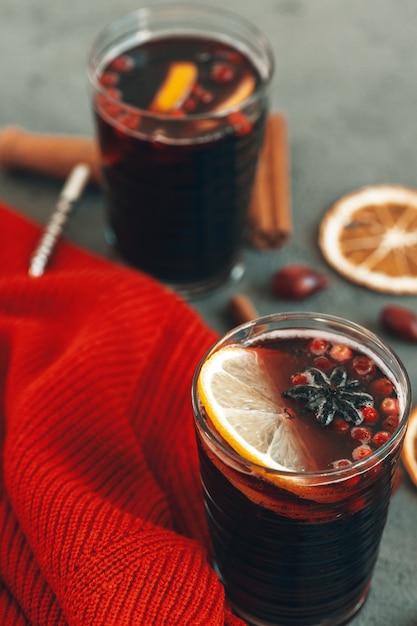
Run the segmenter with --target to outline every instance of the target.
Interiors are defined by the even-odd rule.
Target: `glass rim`
[[[173,125],[179,126],[192,122],[215,120],[221,121],[234,111],[248,108],[262,98],[271,83],[275,70],[275,59],[271,43],[265,34],[251,21],[227,9],[203,4],[197,5],[185,2],[177,3],[161,3],[154,6],[145,6],[123,14],[110,21],[102,27],[94,39],[87,56],[87,77],[92,88],[98,93],[104,95],[113,104],[121,104],[128,109],[138,112],[144,117],[154,120],[168,121]],[[173,13],[183,11],[190,15],[208,14],[214,17],[221,17],[241,26],[257,38],[261,45],[269,65],[267,75],[263,74],[247,50],[247,54],[258,70],[261,81],[252,94],[240,103],[229,108],[216,111],[197,114],[190,112],[185,118],[175,117],[167,113],[155,112],[124,103],[108,94],[106,88],[99,83],[97,71],[106,55],[99,55],[98,49],[102,38],[106,35],[110,35],[111,31],[124,24],[128,25],[131,21],[143,19],[145,24],[148,17],[152,15],[157,16],[166,11]],[[204,34],[204,31],[192,30],[186,26],[177,34]],[[127,42],[132,42],[131,32],[126,29],[121,35],[125,36]],[[208,38],[215,35],[207,30],[206,34]],[[151,33],[143,42],[152,39]],[[97,56],[101,63],[97,63],[96,58]],[[232,42],[235,47],[242,49]],[[220,33],[216,33],[219,40]]]
[[[291,311],[262,316],[233,328],[220,338],[205,351],[196,368],[192,382],[192,404],[195,422],[198,428],[213,445],[222,452],[222,456],[248,470],[252,469],[267,480],[275,476],[286,476],[308,481],[315,478],[319,483],[341,481],[368,468],[385,459],[388,454],[399,445],[407,426],[407,421],[411,406],[411,386],[408,374],[402,361],[391,347],[379,336],[362,325],[339,316],[314,312]],[[403,393],[404,403],[398,428],[386,442],[363,459],[353,462],[348,466],[312,471],[299,471],[271,468],[244,458],[224,442],[207,424],[200,411],[197,387],[197,381],[202,365],[208,357],[222,347],[228,345],[246,345],[241,342],[230,340],[238,334],[257,327],[284,320],[290,322],[312,321],[326,323],[330,323],[340,326],[339,335],[343,335],[342,326],[364,336],[386,354],[388,362],[371,347],[367,347],[369,352],[376,353],[390,371],[394,362],[403,380],[398,382],[398,376],[392,373],[399,387],[405,386]],[[289,328],[302,328],[301,324],[295,325]],[[338,331],[324,329],[329,333]]]

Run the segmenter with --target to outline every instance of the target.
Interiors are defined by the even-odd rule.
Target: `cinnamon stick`
[[[260,154],[252,199],[249,212],[250,234],[250,242],[256,249],[271,249],[283,246],[291,236],[292,226],[290,199],[288,145],[286,123],[285,119],[280,113],[271,113],[267,121],[265,131],[265,140]]]
[[[251,300],[246,296],[242,294],[236,294],[230,298],[229,305],[229,310],[234,320],[238,324],[242,324],[251,321],[259,316],[259,315]]]
[[[6,126],[0,134],[0,167],[9,170],[26,170],[62,179],[67,178],[74,166],[81,162],[88,164],[91,170],[91,178],[96,184],[100,177],[98,148],[95,141],[87,137],[75,135],[46,134],[30,132],[17,126]]]

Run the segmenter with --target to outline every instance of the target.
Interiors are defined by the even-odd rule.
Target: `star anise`
[[[296,385],[283,393],[283,397],[291,398],[298,401],[305,402],[305,409],[314,412],[315,416],[319,423],[325,426],[329,425],[337,413],[346,421],[358,425],[365,419],[359,408],[368,405],[373,405],[373,396],[360,390],[360,382],[355,379],[349,379],[345,368],[339,366],[334,368],[329,375],[315,368],[308,368],[303,372],[307,379],[307,383]]]

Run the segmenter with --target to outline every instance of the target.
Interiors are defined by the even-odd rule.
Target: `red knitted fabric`
[[[0,438],[1,445],[0,566],[0,624],[5,625],[194,625],[243,625],[226,607],[223,589],[206,558],[207,534],[198,475],[198,465],[191,414],[190,389],[193,371],[205,349],[214,341],[215,335],[188,305],[143,274],[102,261],[68,243],[60,242],[43,278],[28,278],[28,260],[38,238],[40,229],[2,204],[0,208]]]

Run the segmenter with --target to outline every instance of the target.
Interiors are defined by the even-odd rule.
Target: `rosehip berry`
[[[235,71],[232,66],[225,63],[219,63],[214,64],[211,70],[211,78],[215,81],[219,83],[224,83],[229,82],[233,80],[235,76]]]
[[[244,136],[248,134],[252,131],[253,125],[249,118],[239,111],[236,111],[229,114],[228,119],[229,123],[234,129],[235,133],[239,136]]]
[[[380,320],[383,326],[392,334],[402,338],[413,342],[417,342],[417,316],[413,310],[397,305],[388,305],[381,311]]]
[[[133,58],[127,55],[120,55],[113,60],[110,65],[111,69],[117,72],[125,72],[129,71],[133,68],[134,64]]]
[[[346,363],[352,359],[353,353],[351,349],[347,346],[343,344],[334,344],[330,350],[330,356],[336,361],[340,363]]]
[[[370,442],[372,438],[372,432],[370,428],[362,426],[356,426],[351,429],[351,434],[352,438],[359,442],[363,444],[365,444]]]
[[[339,418],[337,418],[333,420],[332,424],[332,428],[338,433],[343,434],[347,433],[350,429],[350,425],[343,419]]]
[[[398,399],[394,398],[385,398],[381,403],[380,407],[381,411],[384,415],[398,415],[399,413],[399,404]]]
[[[332,464],[333,468],[337,469],[345,467],[352,465],[352,461],[348,459],[341,459],[334,461]]]
[[[293,300],[301,300],[309,297],[315,293],[328,287],[330,283],[328,277],[305,265],[289,265],[280,269],[273,275],[272,282],[272,291],[276,296]]]
[[[100,84],[107,87],[111,87],[115,86],[118,82],[119,81],[119,77],[117,73],[111,72],[106,72],[100,76],[99,79]]]
[[[390,415],[384,419],[382,423],[382,428],[386,431],[393,432],[398,428],[399,422],[399,416],[397,415]]]
[[[364,420],[363,418],[363,423],[372,425],[377,423],[380,417],[380,416],[377,410],[373,406],[365,405],[361,410]]]
[[[314,364],[316,367],[322,371],[326,371],[330,369],[332,365],[331,361],[325,356],[319,356],[314,359]]]
[[[329,343],[326,341],[322,339],[316,338],[311,340],[308,344],[307,348],[312,354],[317,355],[323,355],[327,350]]]
[[[291,376],[291,381],[293,385],[307,384],[307,377],[305,374],[299,373],[300,374],[295,374]]]
[[[369,358],[365,356],[358,356],[353,359],[350,367],[352,374],[358,376],[361,378],[371,379],[375,375],[376,371],[376,366],[374,362]]]
[[[370,387],[370,393],[375,396],[388,397],[393,393],[393,383],[389,379],[384,377],[385,378],[379,378],[371,382]]]
[[[211,104],[213,101],[214,97],[212,93],[208,91],[202,91],[199,95],[199,97],[200,101],[204,104]]]
[[[378,431],[372,438],[372,444],[377,447],[379,447],[383,445],[388,441],[391,436],[391,433],[386,431]]]
[[[352,452],[352,457],[354,461],[358,461],[363,459],[370,455],[372,453],[372,449],[367,445],[363,445],[356,447]]]

